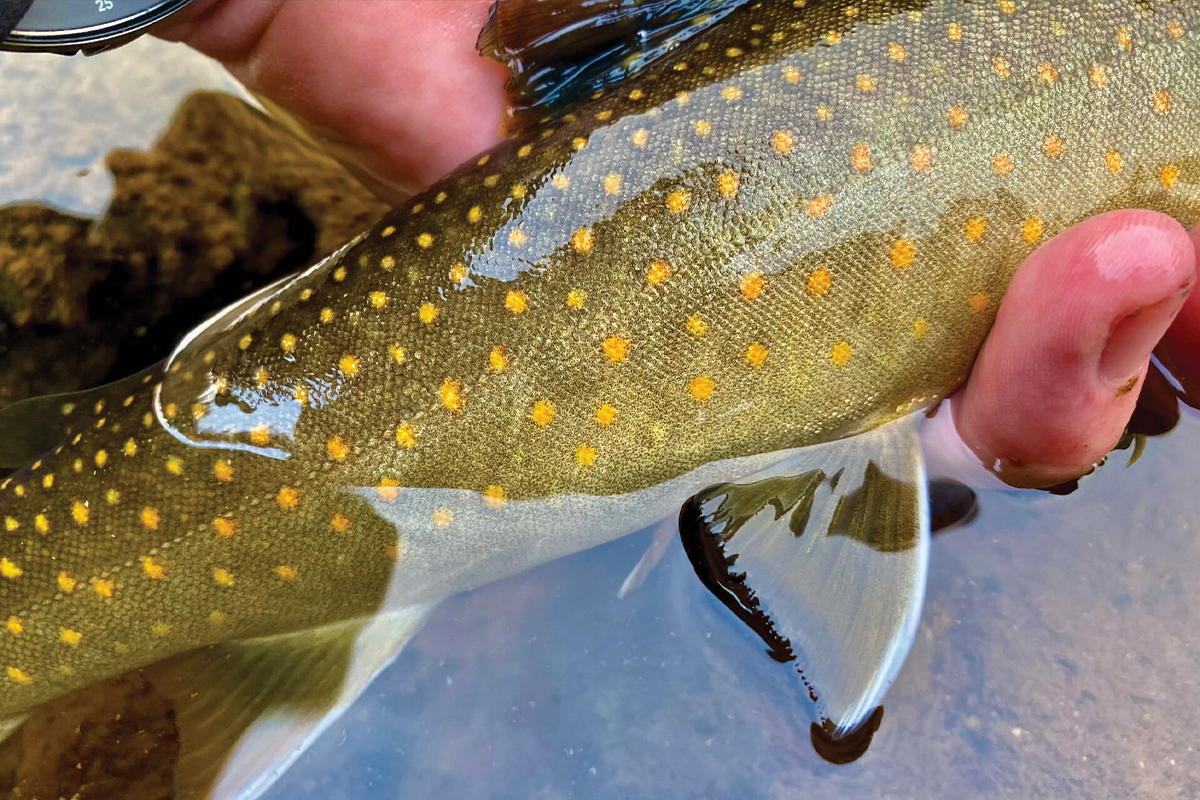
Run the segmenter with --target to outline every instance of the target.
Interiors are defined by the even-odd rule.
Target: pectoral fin
[[[913,422],[908,418],[853,438],[802,450],[745,482],[715,485],[689,499],[680,516],[681,540],[703,583],[768,644],[772,657],[795,668],[819,712],[821,729],[832,741],[843,740],[860,729],[869,734],[877,706],[901,667],[915,637],[924,597],[930,540],[925,477]],[[853,760],[859,753],[833,756],[840,760]]]
[[[367,621],[355,621],[304,633],[218,645],[161,662],[143,671],[158,691],[173,701],[181,746],[175,770],[175,797],[250,800],[261,795],[354,701],[419,628],[430,608],[423,606],[380,615]]]

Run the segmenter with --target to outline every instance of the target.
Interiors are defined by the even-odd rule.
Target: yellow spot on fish
[[[78,585],[78,580],[69,573],[65,571],[60,571],[57,576],[56,582],[59,589],[65,593],[72,593]]]
[[[162,580],[166,575],[166,567],[150,556],[145,556],[140,559],[142,570],[150,580]]]
[[[406,354],[404,349],[397,345],[391,345],[388,350],[389,357],[398,365],[405,363],[406,359]]]
[[[171,456],[166,459],[165,469],[170,473],[177,476],[182,474],[183,470],[183,462],[177,457]]]
[[[630,100],[641,100],[644,96],[644,92],[640,89],[635,89],[630,92],[628,96]]]
[[[989,223],[985,218],[977,216],[968,219],[964,227],[964,234],[969,241],[976,242],[983,238]]]
[[[615,195],[621,192],[623,184],[623,180],[622,176],[616,173],[611,173],[605,176],[603,183],[605,192],[610,195]]]
[[[833,202],[833,197],[829,194],[824,194],[813,199],[807,203],[805,209],[807,214],[812,217],[817,218],[823,216],[831,209]]]
[[[472,223],[472,224],[480,222],[482,218],[482,210],[480,206],[473,206],[468,210],[467,217],[468,222]]]
[[[88,504],[83,501],[75,501],[72,506],[72,517],[75,522],[80,525],[86,525],[89,518],[89,511]]]
[[[350,454],[350,448],[340,436],[335,435],[330,437],[326,441],[326,452],[329,458],[336,462],[344,462]]]
[[[1042,237],[1044,229],[1043,222],[1036,216],[1028,219],[1023,223],[1022,230],[1022,238],[1029,243],[1036,243]]]
[[[774,133],[772,142],[774,149],[783,154],[788,154],[792,151],[794,144],[794,138],[793,134],[785,130],[779,130]]]
[[[23,623],[17,616],[10,616],[6,622],[5,627],[9,634],[15,636],[19,636],[23,634],[25,630]]]
[[[114,584],[111,580],[97,577],[92,579],[90,583],[92,590],[101,598],[109,599],[113,597],[115,588]]]
[[[6,557],[0,559],[0,575],[10,580],[15,579],[21,576],[24,572],[17,565]]]
[[[444,528],[449,526],[453,522],[454,516],[453,511],[446,507],[441,507],[435,511],[431,517],[431,521],[438,527]]]
[[[699,337],[705,333],[707,328],[707,324],[700,314],[694,313],[686,321],[685,326],[689,333],[694,336]]]
[[[1089,72],[1089,78],[1093,85],[1098,88],[1102,88],[1107,85],[1108,81],[1107,68],[1103,65],[1097,64],[1092,66]]]
[[[666,199],[666,208],[672,213],[680,213],[688,208],[690,204],[690,195],[686,190],[678,189],[671,192]]]
[[[1002,78],[1007,79],[1011,76],[1011,63],[1006,59],[998,57],[993,60],[992,68],[994,72]]]
[[[327,324],[333,321],[335,317],[335,314],[331,308],[325,307],[319,313],[319,318],[321,322]]]
[[[106,464],[109,456],[105,450],[101,449],[94,455],[94,462],[97,467],[104,467]]]
[[[427,302],[420,305],[418,316],[421,322],[427,324],[431,324],[436,320],[440,313],[438,308],[432,303]]]
[[[167,636],[170,632],[171,628],[169,624],[160,621],[152,625],[150,629],[153,636],[160,638]]]
[[[482,494],[486,504],[493,509],[500,509],[507,501],[505,489],[498,485],[489,485]]]
[[[527,193],[527,186],[523,184],[514,184],[510,189],[510,195],[515,199],[523,199]]]
[[[582,227],[573,234],[571,240],[572,247],[578,252],[582,254],[588,254],[592,252],[594,245],[594,237],[591,229],[587,227]]]
[[[815,270],[809,277],[807,284],[807,289],[812,295],[820,296],[825,294],[829,291],[832,281],[832,273],[827,269],[823,267]]]
[[[612,335],[605,339],[602,347],[604,355],[612,362],[617,363],[625,360],[628,356],[629,344],[628,340],[618,335]]]
[[[715,389],[715,383],[709,376],[701,375],[691,379],[688,384],[688,390],[692,397],[700,401],[706,401],[710,399]]]
[[[1115,174],[1119,173],[1123,168],[1125,163],[1124,159],[1118,151],[1114,150],[1109,150],[1105,155],[1105,160],[1106,166],[1109,172]]]
[[[631,140],[634,145],[639,148],[645,147],[649,140],[649,132],[643,128],[639,128],[632,133]]]
[[[1121,27],[1116,33],[1116,40],[1118,44],[1122,49],[1127,50],[1131,49],[1132,43],[1132,33],[1129,28]]]
[[[416,244],[423,249],[427,249],[431,247],[434,241],[433,236],[427,232],[423,232],[416,237]]]
[[[894,42],[889,43],[888,52],[889,58],[899,63],[905,62],[907,58],[907,52],[905,48],[898,43]]]
[[[233,538],[237,533],[237,523],[235,519],[228,517],[217,517],[212,522],[212,527],[217,537],[223,540],[228,540]]]
[[[890,254],[891,264],[898,269],[905,269],[912,265],[915,255],[915,246],[913,242],[905,238],[899,238],[892,246]]]
[[[739,280],[739,291],[743,298],[749,301],[755,301],[760,297],[765,287],[765,279],[763,273],[759,271],[754,271],[744,274]]]
[[[597,455],[596,449],[589,445],[585,444],[579,446],[575,452],[575,460],[581,466],[586,467],[590,467],[594,465]]]
[[[48,519],[44,513],[40,513],[35,516],[35,529],[38,533],[45,534],[49,532],[50,528],[50,524]]]
[[[570,178],[561,172],[556,174],[555,174],[551,180],[553,186],[558,189],[565,190],[569,188],[570,184]]]
[[[928,170],[931,166],[932,162],[932,156],[931,149],[925,145],[918,145],[914,149],[911,155],[911,166],[914,171],[921,172]]]
[[[786,82],[794,84],[800,80],[800,71],[795,67],[790,66],[783,69],[783,77]]]
[[[924,337],[929,328],[928,322],[923,318],[918,318],[913,325],[913,337],[919,339]]]
[[[280,489],[275,498],[276,502],[282,509],[289,510],[295,509],[298,506],[300,498],[299,492],[295,487],[285,486]]]
[[[5,518],[5,531],[10,532],[17,530],[20,525],[19,521],[14,518],[10,516]]]
[[[160,522],[160,516],[158,511],[154,508],[150,506],[144,506],[139,513],[140,522],[147,530],[157,530]]]
[[[947,27],[947,36],[952,41],[960,41],[963,34],[962,26],[957,23],[950,23]]]
[[[1056,135],[1046,138],[1042,144],[1048,156],[1052,158],[1059,158],[1066,149],[1066,145],[1061,137]]]
[[[340,283],[344,281],[347,275],[347,271],[345,267],[339,266],[332,274],[332,279],[336,282]]]
[[[872,167],[869,146],[865,143],[861,142],[854,145],[851,150],[851,166],[858,172],[865,172]]]
[[[958,129],[963,127],[969,120],[969,113],[961,106],[953,106],[948,113],[948,121],[951,127]]]
[[[609,404],[603,404],[596,411],[594,417],[596,423],[602,427],[606,427],[612,424],[615,420],[617,413],[615,407]]]
[[[248,349],[252,342],[252,337],[250,334],[246,334],[239,339],[238,345],[239,349],[244,350]]]
[[[743,96],[743,91],[740,87],[732,86],[728,86],[722,89],[721,94],[722,98],[729,102],[733,102],[742,98]]]
[[[378,309],[382,309],[387,305],[388,299],[388,295],[382,291],[374,291],[368,294],[368,299],[371,305]]]
[[[215,478],[221,482],[229,482],[233,479],[234,471],[228,461],[221,459],[214,462],[213,473]]]
[[[212,572],[213,579],[218,583],[224,586],[230,586],[234,584],[234,579],[232,573],[228,570],[224,568],[214,568]]]
[[[266,369],[260,368],[256,373],[255,382],[260,387],[265,387],[269,381],[269,373]]]
[[[1000,9],[1006,14],[1012,15],[1016,9],[1016,3],[1011,0],[1000,0],[999,5]]]
[[[10,680],[19,685],[29,685],[33,683],[33,679],[27,674],[20,669],[15,667],[9,666],[7,669],[7,674]]]
[[[214,626],[220,626],[226,621],[227,616],[223,611],[215,610],[209,614],[208,619],[209,623]]]
[[[439,390],[439,395],[443,406],[452,412],[460,412],[463,406],[462,385],[458,381],[451,379],[446,379],[441,386]]]
[[[287,583],[293,583],[297,581],[299,576],[296,569],[287,565],[280,565],[275,570],[275,572],[281,580]]]
[[[841,367],[845,366],[850,360],[852,353],[852,349],[847,342],[841,341],[834,346],[830,352],[829,359],[835,365]]]
[[[1172,188],[1179,178],[1179,170],[1174,164],[1168,164],[1161,169],[1159,173],[1159,179],[1161,184],[1168,189]]]
[[[856,77],[856,86],[859,91],[866,93],[872,92],[876,90],[877,86],[875,79],[870,74],[863,74]]]
[[[533,149],[531,144],[525,144],[517,151],[517,155],[519,158],[523,158],[527,157],[531,154]]]
[[[1057,80],[1059,73],[1050,62],[1046,61],[1039,66],[1037,73],[1042,82],[1046,84],[1050,84]]]
[[[351,520],[343,514],[339,513],[336,513],[331,520],[330,525],[334,532],[341,534],[347,532],[351,526]]]
[[[553,404],[546,400],[539,400],[534,403],[530,416],[531,421],[539,427],[546,427],[552,422],[556,415],[556,410]]]
[[[388,502],[393,502],[398,498],[400,491],[400,481],[392,477],[388,477],[381,480],[378,486],[375,487],[376,491],[380,498]]]
[[[970,298],[968,302],[970,309],[976,313],[980,313],[987,309],[990,304],[990,298],[985,294],[981,293],[977,293]]]
[[[106,493],[106,501],[111,505],[116,505],[120,499],[120,494],[118,490],[114,489],[109,489]]]
[[[665,282],[671,277],[672,271],[671,267],[667,262],[660,260],[653,260],[648,267],[646,273],[646,279],[648,284],[652,286],[658,286]]]
[[[523,292],[515,290],[511,290],[507,292],[505,299],[505,305],[508,310],[514,314],[520,314],[525,312],[528,306],[528,296]]]
[[[1153,106],[1156,112],[1163,114],[1167,113],[1173,106],[1173,100],[1170,94],[1165,91],[1157,91],[1153,97]]]
[[[54,474],[48,474],[43,477],[42,484],[44,489],[48,489],[52,488],[54,481]]]
[[[488,357],[490,369],[494,372],[502,372],[506,370],[510,364],[510,358],[505,348],[501,345],[496,345],[490,352]]]
[[[754,343],[749,346],[745,353],[745,359],[746,363],[755,368],[759,368],[764,364],[769,352],[766,347],[758,343]]]
[[[270,431],[267,424],[263,423],[255,426],[251,429],[249,438],[252,444],[262,447],[270,444]]]
[[[993,157],[991,162],[993,169],[998,176],[1005,176],[1011,174],[1015,166],[1013,159],[1008,153],[1000,153]]]
[[[718,189],[722,196],[726,198],[733,198],[737,194],[739,187],[739,178],[736,172],[730,171],[726,171],[721,174],[718,179]]]
[[[465,264],[461,262],[458,262],[450,269],[449,276],[452,282],[456,285],[462,285],[465,281],[468,274],[468,270]]]

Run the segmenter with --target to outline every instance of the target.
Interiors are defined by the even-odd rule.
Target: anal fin
[[[914,422],[909,417],[853,438],[803,449],[745,481],[711,486],[685,503],[680,519],[681,540],[698,575],[709,589],[768,644],[772,657],[796,669],[820,716],[820,729],[832,740],[844,740],[878,720],[876,709],[902,665],[915,637],[924,597],[930,545],[927,488]],[[842,752],[837,760],[853,760]]]

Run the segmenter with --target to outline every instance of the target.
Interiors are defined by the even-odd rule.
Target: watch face
[[[150,26],[187,4],[191,0],[35,0],[17,26],[0,45],[0,49],[72,53],[80,51],[94,52],[128,41]]]

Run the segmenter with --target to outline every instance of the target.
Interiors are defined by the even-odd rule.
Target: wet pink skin
[[[1190,299],[1200,234],[1189,234],[1168,216],[1146,211],[1120,211],[1088,219],[1041,246],[1019,270],[1000,307],[997,322],[965,387],[952,398],[959,437],[979,460],[1016,486],[1049,486],[1085,473],[1115,445],[1135,404],[1151,351],[1167,331],[1177,367],[1200,378],[1200,293]],[[240,81],[323,131],[327,139],[354,150],[365,169],[381,180],[372,188],[395,200],[422,188],[474,154],[498,142],[505,109],[503,67],[477,55],[474,44],[492,0],[197,0],[156,33],[164,38],[182,41],[223,62]]]

